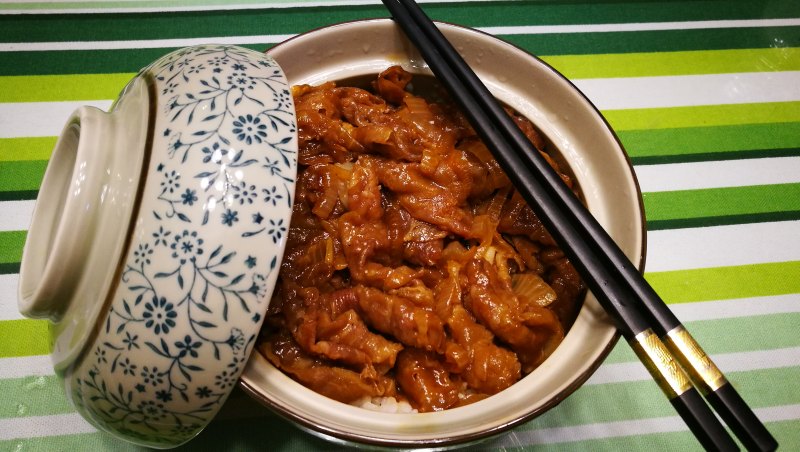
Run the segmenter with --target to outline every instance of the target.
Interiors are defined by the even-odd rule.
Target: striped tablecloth
[[[647,278],[669,303],[787,450],[800,450],[800,1],[627,1],[589,2],[514,1],[424,2],[431,17],[483,29],[540,56],[575,82],[609,119],[630,155],[641,183],[648,222]],[[136,70],[173,48],[195,43],[232,43],[262,50],[295,34],[337,22],[388,15],[377,0],[165,0],[56,1],[14,0],[0,3],[0,451],[137,449],[95,430],[71,409],[50,366],[45,321],[24,319],[15,308],[21,254],[37,191],[57,135],[71,111],[84,104],[107,108]],[[481,449],[602,450],[692,450],[700,447],[624,343],[619,345],[589,382],[556,408],[529,423],[483,444]],[[335,449],[333,445],[307,435],[236,392],[218,417],[187,449],[228,450],[286,450]]]

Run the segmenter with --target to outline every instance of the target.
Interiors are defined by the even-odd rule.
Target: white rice
[[[349,404],[355,406],[373,411],[389,413],[416,413],[419,411],[413,408],[406,400],[402,400],[398,401],[395,397],[375,397],[365,396]],[[459,399],[463,400],[475,392],[468,387],[466,383],[462,383],[462,388],[458,395]]]
[[[372,397],[366,396],[353,402],[352,405],[373,411],[389,413],[416,413],[417,411],[407,401],[403,400],[398,401],[395,397]]]

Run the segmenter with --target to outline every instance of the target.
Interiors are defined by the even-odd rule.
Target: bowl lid
[[[297,167],[297,129],[292,93],[282,69],[270,56],[249,49],[226,45],[200,45],[173,51],[142,70],[126,87],[109,113],[85,107],[73,114],[59,139],[44,179],[24,253],[20,281],[20,309],[25,315],[50,318],[54,363],[76,408],[90,423],[128,441],[159,448],[176,446],[194,437],[211,420],[234,387],[256,341],[275,284],[289,229]]]

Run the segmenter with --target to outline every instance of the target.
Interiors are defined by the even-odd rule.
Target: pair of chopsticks
[[[700,443],[708,450],[739,450],[738,446],[701,396],[702,394],[748,450],[770,451],[777,449],[777,442],[703,350],[601,226],[566,186],[505,112],[501,106],[433,23],[413,0],[383,0],[396,22],[418,49],[438,79],[447,89],[523,196],[563,249],[603,307],[615,321],[616,325]]]

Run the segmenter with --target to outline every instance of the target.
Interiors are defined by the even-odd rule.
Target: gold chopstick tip
[[[689,378],[661,340],[652,330],[648,328],[638,334],[629,341],[631,347],[654,378],[656,382],[669,399],[679,396],[692,388]]]
[[[700,390],[704,394],[715,391],[728,382],[722,373],[691,335],[683,326],[678,326],[670,331],[664,336],[663,341],[666,346],[674,355],[677,360],[684,368],[694,383]]]

